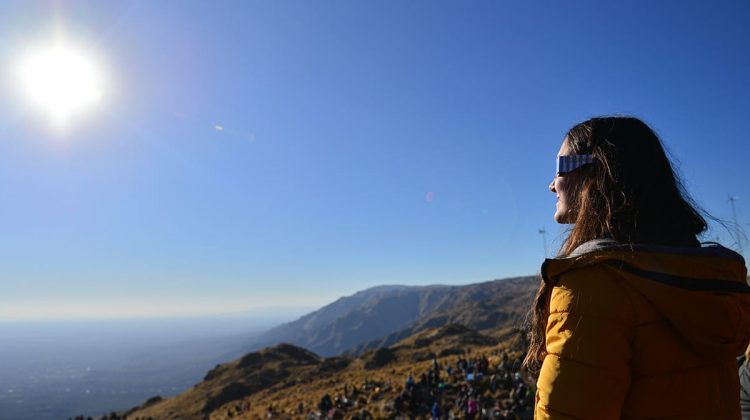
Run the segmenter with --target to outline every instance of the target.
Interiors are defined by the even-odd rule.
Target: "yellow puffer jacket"
[[[537,384],[535,419],[740,419],[737,357],[744,352],[750,341],[750,288],[746,283],[747,270],[743,259],[739,254],[718,245],[696,248],[679,248],[644,245],[629,247],[610,241],[593,241],[580,246],[570,257],[546,260],[542,268],[542,276],[548,286],[549,312],[546,333],[546,354]]]

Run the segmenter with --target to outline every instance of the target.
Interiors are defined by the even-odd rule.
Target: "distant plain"
[[[169,396],[178,394],[201,380],[204,374],[216,364],[239,356],[255,335],[283,322],[289,321],[310,310],[310,307],[261,314],[241,314],[226,316],[90,321],[26,322],[0,322],[0,417],[4,420],[34,419],[39,420],[65,419],[80,414],[100,416],[113,410],[129,408],[154,395]]]

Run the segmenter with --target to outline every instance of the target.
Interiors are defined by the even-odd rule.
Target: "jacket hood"
[[[738,356],[746,349],[750,340],[750,287],[747,282],[747,270],[743,256],[718,244],[709,244],[699,247],[675,247],[655,245],[636,245],[624,244],[609,240],[597,240],[582,244],[568,257],[545,260],[542,269],[542,277],[547,284],[555,284],[560,275],[568,271],[594,265],[606,265],[653,304],[683,337],[696,353],[712,358]]]

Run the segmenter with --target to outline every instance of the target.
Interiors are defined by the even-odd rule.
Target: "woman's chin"
[[[559,211],[556,211],[553,217],[555,221],[559,224],[571,224],[575,221],[573,221],[573,217],[570,213],[566,211],[562,211],[558,210]]]
[[[559,205],[558,203],[558,208],[555,212],[553,218],[555,221],[556,222],[560,224],[563,224],[564,214],[559,209]]]

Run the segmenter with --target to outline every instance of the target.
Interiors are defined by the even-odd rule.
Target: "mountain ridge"
[[[254,351],[283,342],[298,345],[325,357],[343,354],[354,354],[361,345],[369,349],[378,347],[378,340],[386,338],[380,345],[391,344],[401,338],[423,329],[442,325],[451,322],[458,322],[479,330],[487,330],[506,327],[511,324],[520,324],[529,306],[523,306],[533,297],[540,280],[534,276],[524,276],[456,286],[446,285],[411,286],[380,286],[364,290],[337,300],[295,320],[275,327],[260,335],[243,350]],[[506,307],[516,303],[514,310],[494,311],[501,306]]]

